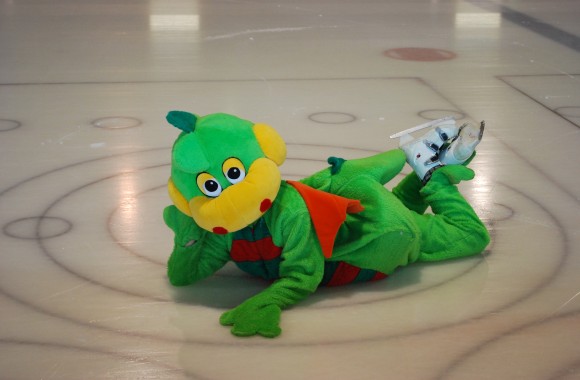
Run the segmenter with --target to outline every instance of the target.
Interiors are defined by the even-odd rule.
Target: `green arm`
[[[175,232],[174,245],[173,250],[168,262],[168,278],[172,285],[179,286],[188,285],[210,276],[225,265],[229,259],[229,255],[227,249],[227,243],[224,237],[208,233],[196,225],[192,218],[182,213],[174,206],[167,206],[164,211],[164,217],[165,223]]]
[[[240,336],[249,336],[258,334],[267,337],[276,337],[281,333],[280,324],[281,310],[298,302],[315,291],[322,279],[324,270],[324,258],[308,214],[304,214],[289,221],[283,225],[290,231],[282,233],[285,242],[279,272],[280,278],[262,292],[247,300],[237,307],[223,314],[220,320],[221,325],[232,325],[232,334]]]

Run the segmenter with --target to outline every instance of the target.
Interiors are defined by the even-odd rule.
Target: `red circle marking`
[[[456,58],[457,54],[451,51],[441,49],[425,48],[395,48],[384,51],[385,56],[395,59],[409,61],[414,61],[427,62],[449,60]]]
[[[272,205],[272,204],[271,200],[267,199],[264,199],[261,203],[260,207],[260,211],[263,213],[269,209]]]
[[[222,227],[215,227],[214,226],[213,231],[215,234],[223,235],[228,233],[227,229],[226,229]]]

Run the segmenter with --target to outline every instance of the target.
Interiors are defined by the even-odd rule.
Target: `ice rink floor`
[[[200,1],[172,0],[82,1],[0,0],[0,379],[580,379],[580,3],[573,0],[430,0]],[[268,286],[230,266],[193,287],[173,288],[166,278],[166,262],[172,247],[172,232],[162,223],[162,209],[171,202],[166,194],[171,144],[179,132],[165,121],[166,112],[176,109],[199,113],[225,112],[274,126],[288,142],[288,159],[282,168],[283,177],[296,180],[324,167],[327,156],[362,157],[398,147],[392,133],[447,115],[469,122],[487,121],[486,133],[472,165],[478,176],[460,187],[491,231],[492,243],[481,256],[444,263],[404,267],[385,281],[321,290],[282,315],[282,335],[275,339],[235,337],[217,322],[221,313]]]

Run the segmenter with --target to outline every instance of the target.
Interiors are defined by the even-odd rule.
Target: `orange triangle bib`
[[[333,194],[318,190],[299,182],[293,181],[285,181],[297,190],[304,200],[308,209],[325,258],[331,258],[334,244],[339,228],[346,219],[347,213],[358,213],[364,210],[364,208],[359,201],[346,198]]]

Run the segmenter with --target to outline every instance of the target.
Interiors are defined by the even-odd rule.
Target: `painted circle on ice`
[[[453,116],[457,120],[461,120],[466,117],[464,113],[460,111],[451,109],[431,109],[427,110],[419,111],[418,115],[423,118],[427,120],[435,120],[449,116]]]
[[[21,218],[10,222],[4,226],[3,231],[5,235],[15,238],[22,239],[46,239],[58,237],[67,233],[72,229],[72,223],[63,218],[50,216],[43,216],[39,217],[33,217]]]
[[[21,122],[15,120],[5,119],[0,119],[0,132],[5,132],[13,130],[18,128],[22,126]]]
[[[308,116],[308,119],[317,123],[326,124],[346,124],[354,122],[357,118],[353,115],[348,113],[340,112],[318,112],[312,114]]]
[[[456,58],[456,53],[447,50],[430,48],[408,47],[403,48],[395,48],[384,51],[384,55],[390,58],[407,61],[429,62],[450,60]]]
[[[117,116],[113,116],[111,117],[105,117],[94,120],[91,123],[93,126],[104,129],[123,129],[136,127],[141,125],[142,121],[136,118],[131,117]]]
[[[495,222],[508,220],[514,216],[514,211],[512,208],[501,203],[495,203],[493,207],[493,219]]]

